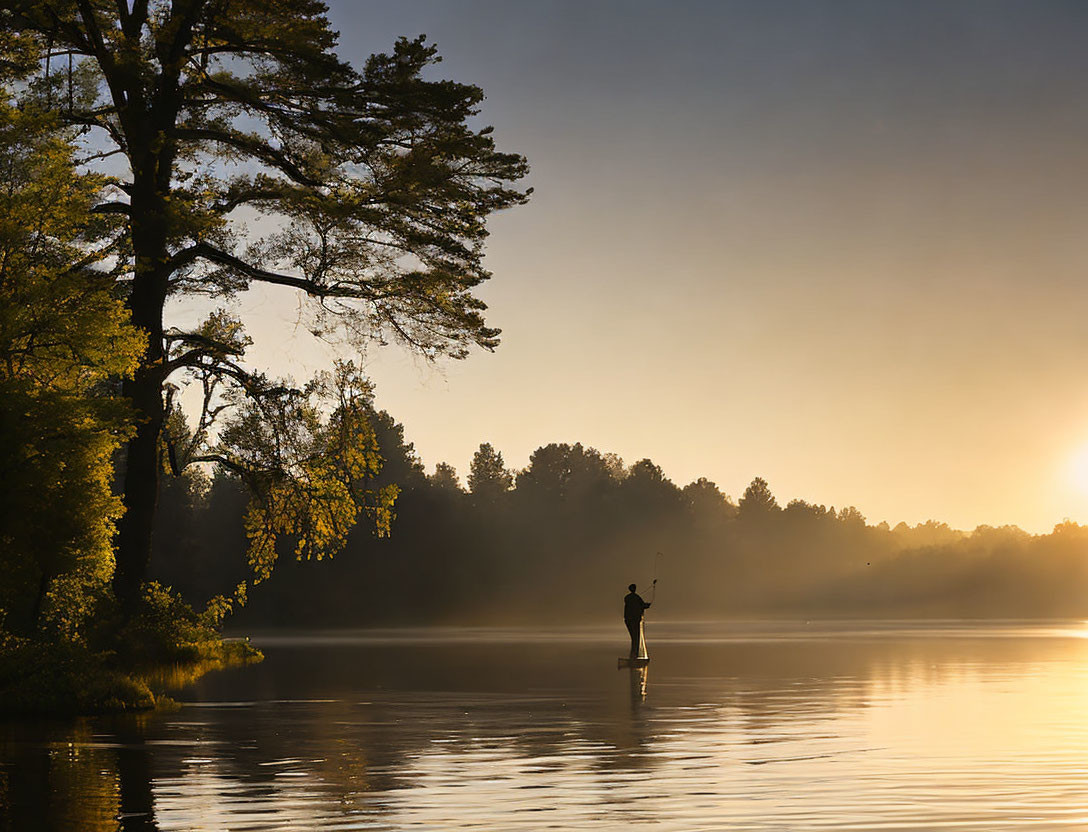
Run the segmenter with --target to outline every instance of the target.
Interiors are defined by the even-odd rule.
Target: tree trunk
[[[51,581],[51,577],[48,572],[43,571],[39,582],[38,591],[36,595],[31,613],[30,622],[29,635],[35,635],[38,631],[41,613],[44,605],[44,601]]]
[[[131,402],[136,414],[136,431],[127,446],[123,484],[123,501],[125,512],[119,523],[113,584],[115,595],[125,610],[130,611],[139,597],[140,586],[145,577],[150,557],[153,527],[158,495],[158,444],[163,422],[160,375],[144,364],[133,379],[124,383],[122,392]]]
[[[131,294],[128,301],[133,321],[147,336],[147,351],[134,377],[124,382],[122,391],[134,409],[135,433],[127,445],[122,498],[125,510],[119,524],[113,585],[115,594],[125,613],[131,613],[138,601],[149,563],[159,484],[159,443],[164,421],[162,386],[166,374],[163,323],[163,312],[168,286],[165,197],[157,192],[154,176],[141,176],[137,171],[132,196],[132,244],[136,265]]]
[[[147,335],[147,351],[134,377],[123,384],[122,390],[134,409],[136,432],[128,444],[123,483],[124,514],[119,524],[113,588],[126,616],[135,608],[149,563],[159,484],[159,444],[164,422],[163,384],[167,376],[163,316],[169,285],[170,196],[176,150],[172,135],[181,102],[179,79],[185,51],[199,4],[174,3],[180,25],[171,42],[156,43],[156,58],[161,62],[160,71],[152,83],[141,77],[131,56],[108,63],[113,75],[107,75],[125,138],[124,146],[132,171],[129,218],[134,269],[132,288],[128,301],[132,322]]]

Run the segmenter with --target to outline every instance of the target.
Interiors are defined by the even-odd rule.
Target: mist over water
[[[400,630],[266,633],[254,639],[268,657],[261,665],[211,675],[176,695],[185,705],[176,713],[85,719],[76,724],[10,723],[0,727],[0,779],[4,830],[525,829],[614,829],[644,823],[656,829],[804,830],[965,828],[995,830],[1080,828],[1088,814],[1088,787],[1083,762],[1088,754],[1088,629],[1079,623],[966,625],[950,622],[668,624],[649,620],[651,663],[647,673],[615,669],[626,642],[621,628]]]

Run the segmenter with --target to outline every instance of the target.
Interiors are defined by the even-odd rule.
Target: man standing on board
[[[644,611],[652,605],[644,601],[636,592],[637,585],[633,583],[629,587],[629,592],[624,598],[624,620],[631,637],[631,648],[630,657],[633,659],[638,657],[641,627]]]

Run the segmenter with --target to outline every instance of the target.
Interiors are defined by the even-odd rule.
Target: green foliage
[[[0,714],[42,714],[55,715],[84,714],[148,709],[155,706],[156,698],[147,682],[139,677],[118,669],[109,655],[90,651],[85,646],[68,642],[25,641],[0,653]]]
[[[113,630],[110,613],[101,614],[96,626],[103,632],[90,634],[87,641],[94,642],[105,632],[112,650],[84,642],[18,638],[0,629],[0,714],[85,714],[140,710],[172,704],[166,692],[187,684],[208,671],[261,660],[262,654],[244,641],[223,641],[216,630],[216,609],[198,614],[173,591],[154,582],[146,585],[134,615],[128,618],[119,630]]]
[[[38,46],[34,37],[27,33],[18,33],[11,28],[11,21],[5,17],[9,14],[6,9],[0,8],[0,83],[8,83],[23,79],[37,68]]]
[[[0,100],[0,293],[0,373],[4,379],[62,393],[82,394],[100,382],[130,372],[139,356],[140,336],[126,323],[127,315],[115,291],[113,274],[93,267],[104,262],[114,251],[115,221],[91,213],[107,182],[104,177],[77,172],[71,135],[57,129],[56,118],[29,108],[18,109]]]
[[[113,570],[111,542],[121,505],[112,492],[112,456],[127,432],[127,410],[108,390],[107,382],[133,370],[142,350],[142,341],[114,293],[114,277],[95,268],[110,250],[112,224],[89,213],[104,184],[104,178],[75,172],[72,144],[48,115],[0,102],[0,436],[0,475],[8,490],[0,511],[0,608],[8,611],[8,625],[22,632],[75,640]]]
[[[204,614],[199,614],[178,594],[155,581],[144,585],[142,596],[134,614],[126,618],[112,642],[125,667],[150,668],[179,663],[188,664],[222,657],[225,647],[217,629],[224,613],[224,600],[215,598]]]
[[[223,622],[237,608],[244,607],[248,596],[248,583],[244,581],[237,585],[231,596],[220,594],[214,596],[208,600],[204,611],[201,615],[202,622],[207,626],[218,628]]]

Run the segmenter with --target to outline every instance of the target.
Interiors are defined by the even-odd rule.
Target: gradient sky
[[[1078,2],[579,2],[333,1],[344,56],[358,63],[399,36],[425,33],[441,47],[440,75],[481,85],[487,94],[482,120],[495,126],[500,146],[530,158],[532,203],[494,218],[486,265],[496,274],[480,293],[490,305],[489,322],[505,330],[501,349],[434,367],[389,346],[367,357],[381,405],[402,422],[428,467],[449,460],[463,475],[479,442],[493,442],[511,466],[524,466],[532,449],[551,441],[579,441],[634,461],[649,456],[679,485],[706,475],[736,499],[753,476],[764,476],[778,497],[857,507],[873,522],[944,520],[959,528],[1012,523],[1039,532],[1066,518],[1088,522],[1088,486],[1071,478],[1071,461],[1088,443],[1088,7]],[[329,357],[294,325],[297,300],[277,290],[244,297],[257,363],[304,378]]]

